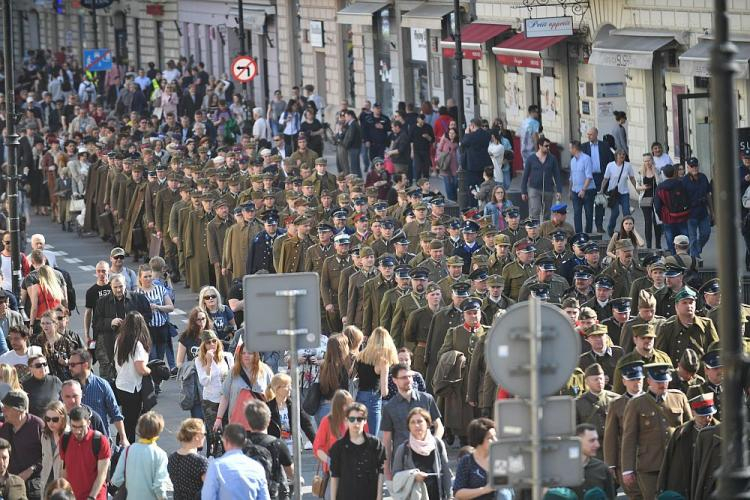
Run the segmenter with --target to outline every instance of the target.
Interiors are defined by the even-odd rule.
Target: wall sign
[[[411,57],[412,61],[427,61],[427,40],[426,29],[420,28],[410,28],[411,48]]]
[[[527,38],[533,38],[553,36],[571,36],[573,33],[573,18],[570,16],[565,16],[561,17],[553,17],[541,18],[525,19],[525,32]]]
[[[317,20],[310,20],[310,28],[309,35],[310,43],[312,47],[320,48],[324,47],[324,32],[323,21]]]

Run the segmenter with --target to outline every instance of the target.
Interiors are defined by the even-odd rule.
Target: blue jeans
[[[362,173],[360,167],[360,149],[350,149],[346,152],[348,152],[349,163],[350,173],[354,174],[362,178]]]
[[[203,419],[203,414],[202,405],[200,400],[198,400],[193,406],[190,411],[191,418],[196,418]]]
[[[379,391],[364,391],[360,390],[357,394],[356,401],[362,403],[367,407],[368,411],[367,421],[369,432],[372,436],[377,436],[379,431],[382,413],[382,398]]]
[[[623,216],[630,215],[630,197],[629,193],[625,194],[619,193],[619,202],[615,206],[611,208],[611,213],[608,228],[608,232],[611,236],[614,233],[621,210]]]
[[[320,405],[314,416],[318,427],[323,418],[330,413],[331,409],[331,400],[321,400]]]
[[[446,196],[449,200],[456,201],[457,199],[457,177],[450,175],[441,175],[442,180],[443,179]]]
[[[501,169],[503,174],[503,180],[502,184],[506,192],[510,188],[512,180],[512,174],[511,167],[506,161]]]
[[[707,215],[701,218],[690,218],[687,223],[688,225],[688,235],[690,242],[690,248],[689,252],[692,257],[700,257],[703,248],[708,241],[711,233],[710,217]]]
[[[667,247],[670,253],[674,254],[674,237],[678,235],[687,235],[688,229],[688,222],[683,222],[681,223],[663,223],[662,225]]]
[[[587,189],[584,199],[580,199],[577,192],[571,192],[571,199],[574,210],[574,222],[576,234],[583,232],[583,212],[585,209],[585,216],[586,220],[585,229],[585,233],[591,233],[594,213],[594,201],[596,190],[594,189]]]
[[[167,351],[167,345],[171,346],[171,339],[169,335],[169,329],[167,324],[157,327],[149,327],[149,329],[152,345],[149,355],[149,361],[156,360],[156,359],[160,360],[164,358]]]
[[[597,230],[603,227],[603,222],[605,210],[605,207],[597,205],[594,209],[594,217],[595,223]],[[603,179],[604,173],[593,173],[594,182],[597,190],[601,190]]]

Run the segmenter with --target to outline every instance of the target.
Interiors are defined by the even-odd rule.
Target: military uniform
[[[626,390],[622,380],[621,367],[631,362],[640,360],[646,364],[655,363],[666,363],[671,364],[671,360],[667,354],[654,348],[654,351],[651,357],[645,357],[639,354],[637,350],[634,350],[627,354],[621,357],[616,366],[613,378],[613,391],[619,394],[624,394]]]
[[[324,246],[318,243],[311,246],[307,249],[305,256],[305,263],[304,270],[307,272],[314,272],[321,276],[324,260],[333,255],[334,255],[335,251],[332,244]]]
[[[181,200],[179,190],[172,190],[167,188],[161,190],[156,194],[154,210],[154,222],[156,231],[161,232],[162,244],[165,260],[168,265],[173,276],[178,273],[177,245],[169,238],[169,225],[172,206]]]
[[[187,224],[190,218],[190,214],[194,210],[192,202],[188,202],[178,211],[177,218],[177,224],[178,238],[180,243],[183,262],[184,270],[183,275],[186,280],[186,286],[190,286],[190,269],[187,263],[186,250],[187,252],[187,242],[185,238],[187,230]]]
[[[553,274],[550,280],[545,283],[549,285],[549,302],[554,303],[562,303],[562,298],[569,285],[566,280],[557,274]],[[528,300],[530,293],[530,287],[540,282],[537,276],[535,275],[525,280],[521,286],[518,295],[518,302]]]
[[[576,424],[587,423],[594,425],[599,436],[604,436],[605,432],[605,425],[609,404],[619,396],[615,393],[607,390],[602,390],[598,395],[588,391],[582,394],[575,400],[576,414]],[[597,452],[597,458],[603,459],[603,451],[601,447]]]
[[[464,263],[463,270],[463,274],[470,274],[471,270],[471,264],[472,256],[479,251],[482,246],[478,239],[477,239],[471,247],[464,242],[463,242],[457,247],[453,253],[453,255],[463,258]]]
[[[488,265],[489,263],[488,272],[491,274],[501,274],[505,266],[513,262],[513,256],[509,253],[503,257],[498,257],[496,253],[493,253],[489,258]]]
[[[505,235],[510,239],[510,243],[511,247],[518,241],[526,238],[526,231],[519,226],[515,229],[508,227],[504,230],[499,233]]]
[[[623,418],[623,431],[621,460],[623,473],[634,472],[644,499],[652,499],[656,496],[659,473],[668,441],[675,429],[691,419],[691,410],[685,395],[676,390],[667,390],[663,397],[658,398],[649,391],[632,399],[626,406]]]
[[[587,291],[583,292],[578,289],[574,286],[572,286],[565,291],[563,295],[563,300],[569,298],[573,298],[578,300],[579,304],[584,304],[593,299],[595,299],[595,292],[592,286],[588,287]]]
[[[411,312],[408,316],[403,332],[404,342],[409,345],[414,345],[412,368],[422,374],[426,373],[426,367],[424,359],[431,322],[433,317],[439,311],[434,311],[427,305]]]
[[[674,292],[669,287],[665,286],[660,289],[657,289],[652,286],[647,289],[656,299],[656,314],[665,318],[669,318],[675,314],[674,299]]]
[[[229,276],[229,281],[236,279],[241,279],[245,274],[245,269],[250,242],[255,235],[251,233],[251,225],[245,221],[230,226],[225,234],[224,241],[224,246],[222,254],[222,267],[228,270]]]
[[[410,293],[405,295],[397,300],[390,325],[389,330],[397,348],[405,346],[410,348],[414,352],[414,347],[413,343],[406,343],[403,334],[405,324],[407,319],[412,312],[418,309],[426,306],[426,298],[424,294],[419,294],[412,290]]]
[[[630,297],[632,283],[637,279],[645,276],[645,272],[632,261],[630,268],[625,268],[619,260],[615,259],[610,266],[605,269],[601,274],[608,276],[613,279],[614,285],[612,299],[623,297]]]
[[[602,442],[604,456],[604,460],[610,467],[614,467],[617,474],[618,480],[623,486],[623,488],[629,500],[642,500],[643,498],[637,485],[630,487],[624,485],[621,476],[622,471],[621,462],[621,452],[623,429],[623,418],[626,406],[633,397],[630,393],[625,393],[609,403],[604,429],[604,436]]]
[[[620,340],[619,344],[623,349],[626,354],[632,352],[635,346],[633,339],[633,326],[644,324],[647,322],[640,316],[629,319],[622,327],[620,333]],[[665,318],[661,316],[655,315],[649,323],[656,325],[664,320]]]
[[[341,313],[341,319],[347,318],[346,324],[352,324],[352,319],[347,317],[346,315],[348,311],[349,299],[349,282],[351,278],[361,268],[354,266],[353,264],[348,267],[341,270],[339,279],[338,292],[338,302],[339,310]]]
[[[189,269],[190,285],[192,291],[196,293],[204,286],[210,283],[210,266],[207,241],[207,227],[209,220],[209,214],[199,208],[190,211],[185,228],[185,249],[186,265]]]
[[[228,297],[229,283],[228,277],[221,274],[221,269],[226,232],[232,224],[229,218],[223,219],[217,216],[212,219],[207,225],[207,243],[209,260],[214,269],[217,287],[222,297]]]
[[[145,194],[145,212],[144,217],[147,224],[154,224],[155,230],[159,230],[159,227],[156,223],[156,209],[157,205],[156,200],[157,194],[163,190],[168,189],[166,176],[163,181],[157,180],[153,182],[149,182],[147,190]]]
[[[479,409],[483,416],[491,416],[493,407],[497,392],[497,386],[487,372],[488,368],[486,363],[484,354],[487,335],[482,335],[477,342],[473,354],[469,367],[468,376],[468,387],[466,400]]]
[[[189,206],[191,202],[179,199],[171,205],[169,216],[168,229],[164,236],[174,243],[172,238],[177,238],[178,242],[175,246],[178,266],[179,271],[179,275],[185,277],[185,268],[183,242],[180,237],[179,228],[179,214],[182,209]],[[177,269],[173,270],[173,274],[177,274]]]
[[[594,310],[596,314],[599,321],[602,321],[612,316],[612,310],[611,301],[608,301],[603,307],[595,297],[590,300],[582,304],[581,307],[588,307]]]
[[[533,264],[522,265],[517,260],[505,266],[502,272],[502,276],[505,284],[506,295],[513,300],[518,301],[522,285],[529,279],[535,276],[535,270]]]
[[[381,274],[365,282],[363,293],[364,297],[362,329],[365,336],[369,336],[374,329],[381,325],[380,321],[380,311],[381,303],[386,292],[395,287],[395,280],[386,280]]]
[[[552,220],[547,220],[541,224],[540,229],[540,235],[545,238],[549,238],[554,232],[559,231],[563,231],[566,235],[566,239],[569,239],[573,237],[575,233],[575,230],[572,225],[565,221],[564,220],[561,224],[555,225]]]
[[[698,435],[702,430],[697,429],[694,420],[690,420],[676,429],[669,440],[664,454],[664,458],[659,473],[657,491],[671,490],[681,494],[685,498],[691,498],[690,494],[691,476],[693,470],[694,450]],[[718,424],[714,420],[709,426]]]
[[[378,271],[374,268],[369,271],[362,269],[352,275],[349,281],[348,287],[347,322],[348,325],[354,325],[361,329],[363,326],[363,319],[364,305],[367,299],[364,290],[365,283],[369,280],[375,278]]]
[[[502,294],[497,301],[494,300],[488,295],[483,298],[481,309],[482,317],[486,323],[491,324],[498,311],[502,309],[506,309],[516,302]]]
[[[247,274],[253,274],[262,269],[270,273],[276,273],[273,260],[273,243],[281,234],[277,231],[271,236],[265,229],[256,235],[249,247],[246,269]]]
[[[594,363],[598,363],[602,368],[605,374],[607,381],[607,389],[612,387],[615,374],[615,370],[618,362],[624,355],[623,350],[617,345],[606,347],[603,354],[599,355],[590,350],[580,355],[578,366],[584,371]]]
[[[143,216],[144,212],[143,203],[148,187],[147,181],[143,180],[137,183],[133,182],[127,187],[133,189],[131,197],[127,199],[128,205],[124,223],[121,228],[121,236],[122,246],[126,252],[138,258],[142,252],[148,255],[149,238],[149,234],[144,225],[144,221]]]
[[[716,409],[715,418],[719,420],[721,419],[721,406],[722,392],[723,392],[721,384],[714,384],[705,379],[702,384],[690,386],[686,394],[689,400],[697,396],[708,393],[713,393],[713,405]]]
[[[334,311],[326,311],[329,326],[335,331],[340,331],[342,324],[338,298],[339,292],[339,286],[341,273],[344,268],[351,267],[352,263],[352,258],[348,255],[342,258],[335,254],[324,260],[320,277],[320,289],[321,297],[324,307],[330,304],[333,305]]]
[[[717,470],[721,464],[721,448],[722,444],[721,431],[721,424],[716,424],[718,425],[702,430],[698,435],[695,442],[693,466],[691,477],[690,499],[707,499],[712,498],[717,486]]]
[[[425,232],[425,231],[429,232],[431,228],[431,222],[429,219],[425,219],[421,224],[419,221],[415,220],[408,223],[402,228],[404,234],[410,242],[408,250],[413,253],[419,251],[420,233]]]
[[[420,263],[421,267],[428,269],[429,273],[429,280],[433,282],[437,283],[441,280],[448,275],[445,258],[443,258],[439,261],[436,261],[431,258],[428,258]]]
[[[672,360],[673,367],[677,364],[685,349],[692,348],[701,357],[706,353],[710,344],[718,340],[718,334],[712,321],[705,317],[695,316],[693,325],[688,326],[682,325],[676,315],[658,324],[655,346],[669,355]]]
[[[615,345],[620,346],[621,342],[621,331],[625,323],[621,323],[613,316],[611,316],[600,323],[607,327],[608,334],[612,341]]]
[[[463,315],[462,311],[451,304],[439,310],[432,319],[428,335],[424,361],[426,368],[426,381],[428,392],[432,392],[432,379],[439,360],[438,354],[443,344],[448,330],[459,325],[463,322]]]
[[[304,152],[299,149],[292,153],[290,157],[294,165],[300,166],[304,164],[306,166],[312,171],[315,167],[315,161],[319,155],[314,151],[307,147]]]

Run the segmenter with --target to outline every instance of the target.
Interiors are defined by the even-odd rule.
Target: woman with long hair
[[[455,201],[457,198],[457,186],[456,175],[458,168],[459,157],[458,159],[459,150],[458,131],[454,128],[447,130],[437,143],[435,163],[439,170],[439,175],[443,180],[447,198]]]
[[[41,438],[42,454],[42,468],[40,477],[43,487],[60,476],[63,465],[60,455],[60,443],[62,436],[67,431],[67,413],[62,402],[58,401],[53,401],[46,407],[43,419],[45,423]]]
[[[335,392],[330,403],[331,411],[319,421],[318,428],[313,444],[313,451],[314,455],[321,463],[324,471],[328,471],[330,460],[329,453],[331,446],[345,434],[346,430],[346,410],[349,405],[354,402],[350,393],[346,390],[340,389]]]
[[[294,419],[295,415],[292,410],[290,393],[291,394],[292,381],[290,376],[285,373],[277,373],[273,377],[268,388],[265,393],[266,401],[271,413],[271,418],[267,433],[271,435],[284,440],[289,448],[292,449],[292,432],[293,426],[297,424]],[[309,414],[308,416],[303,410],[300,414],[300,428],[307,438],[312,443],[315,439],[315,429]]]
[[[150,335],[147,324],[140,313],[133,311],[127,313],[120,327],[115,343],[114,353],[117,376],[115,382],[116,392],[123,412],[125,430],[129,442],[134,443],[136,427],[142,407],[141,389],[143,377],[150,375],[151,371],[147,365],[148,361],[148,353],[151,347]]]
[[[349,343],[350,356],[352,363],[359,354],[362,344],[364,340],[364,335],[362,331],[357,327],[353,325],[349,325],[343,329],[342,333],[347,339]]]
[[[197,418],[188,418],[182,422],[176,437],[181,447],[169,456],[167,469],[174,488],[174,500],[196,500],[201,498],[201,491],[208,465],[208,459],[198,453],[198,449],[203,447],[205,441],[206,429],[203,421]]]
[[[320,404],[318,409],[315,414],[316,421],[321,422],[322,418],[330,412],[331,408],[331,400],[333,396],[338,389],[349,389],[350,369],[351,365],[349,353],[349,344],[347,338],[340,334],[329,336],[325,355],[319,374]]]
[[[468,445],[474,449],[461,458],[458,462],[455,478],[453,484],[453,494],[456,499],[494,500],[497,498],[510,499],[513,495],[507,490],[500,490],[501,495],[497,496],[496,490],[488,479],[490,472],[489,454],[491,445],[496,441],[495,428],[494,422],[487,418],[479,418],[471,421],[467,429]]]
[[[304,111],[303,116],[303,120],[300,126],[300,131],[305,133],[309,148],[317,153],[319,157],[323,157],[323,137],[324,131],[323,126],[316,117],[315,109],[308,107]]]
[[[260,353],[247,350],[245,344],[240,344],[237,349],[235,357],[235,362],[228,377],[223,382],[220,402],[212,428],[215,432],[222,428],[224,416],[229,418],[233,411],[238,397],[243,389],[249,390],[262,397],[269,385],[273,375],[272,370],[260,360]],[[208,415],[205,420],[208,421]]]
[[[382,413],[382,398],[388,394],[388,373],[391,365],[398,363],[398,354],[394,343],[389,333],[385,328],[378,327],[373,330],[363,351],[359,354],[356,364],[356,371],[359,378],[359,385],[356,397],[356,401],[364,404],[368,409],[368,426],[373,435],[377,435],[379,431]]]
[[[65,478],[57,478],[49,483],[45,489],[43,499],[46,500],[50,500],[55,494],[55,498],[75,498],[75,496],[71,485]],[[68,495],[64,497],[60,495]]]
[[[3,363],[0,363],[0,383],[4,383],[9,385],[11,390],[20,390],[22,389],[17,372],[15,367],[11,365]]]
[[[38,283],[29,286],[27,290],[31,305],[29,316],[32,320],[34,327],[34,332],[40,332],[40,327],[39,321],[44,313],[48,310],[53,310],[62,303],[65,298],[64,292],[52,268],[47,265],[43,265],[38,270]]]
[[[213,330],[203,330],[200,337],[201,343],[194,361],[198,382],[202,388],[201,395],[201,406],[207,428],[211,429],[216,419],[222,396],[222,386],[234,365],[234,360],[231,354],[224,352],[222,344]]]
[[[300,123],[299,102],[295,99],[290,99],[285,110],[281,115],[279,119],[280,130],[282,131],[285,143],[285,151],[287,155],[291,155],[296,148],[297,138],[300,128]]]
[[[150,336],[152,345],[149,355],[149,360],[159,359],[160,360],[164,358],[167,350],[167,345],[171,342],[169,313],[175,309],[171,298],[168,292],[164,286],[153,284],[153,271],[149,265],[143,263],[138,270],[138,286],[136,291],[144,295],[148,300],[151,310],[152,316],[148,326]],[[158,384],[155,388],[157,393],[161,392]]]
[[[497,185],[492,189],[491,201],[486,204],[484,208],[484,216],[490,215],[492,220],[492,227],[502,231],[506,229],[507,225],[503,213],[505,209],[512,206],[512,202],[507,197],[506,188],[502,185]]]
[[[40,320],[40,332],[32,337],[31,341],[31,345],[35,345],[40,347],[43,354],[49,362],[50,373],[58,377],[63,381],[70,379],[71,375],[69,370],[68,361],[73,351],[82,348],[79,338],[61,334],[59,326],[63,316],[56,310],[48,310],[42,316]]]
[[[646,247],[650,249],[654,248],[651,243],[655,243],[656,250],[661,250],[662,227],[655,215],[653,206],[653,202],[656,192],[658,181],[658,172],[655,164],[653,154],[643,154],[643,160],[640,172],[640,181],[638,182],[637,189],[640,193],[639,206],[642,210],[644,217]],[[655,149],[653,145],[651,149]]]
[[[202,331],[212,329],[212,322],[206,313],[200,307],[195,307],[190,312],[188,316],[188,325],[179,337],[176,359],[176,364],[178,368],[187,362],[191,362],[198,355],[201,342],[200,336]],[[202,402],[200,395],[202,389],[196,375],[194,394],[196,395],[193,406],[190,410],[191,417],[203,419]]]
[[[634,217],[630,215],[626,215],[621,222],[619,230],[612,235],[607,247],[607,255],[612,259],[616,259],[616,255],[615,250],[616,242],[622,239],[630,239],[634,248],[634,258],[637,262],[638,249],[643,247],[645,243],[643,239],[635,228],[635,222]]]
[[[213,328],[220,340],[227,342],[231,340],[233,334],[237,327],[235,321],[233,312],[229,306],[223,304],[221,295],[215,287],[211,286],[205,286],[199,292],[199,298],[198,305],[210,318],[213,324]]]

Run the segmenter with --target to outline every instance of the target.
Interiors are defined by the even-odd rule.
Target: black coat
[[[281,419],[276,399],[271,399],[267,404],[271,412],[271,420],[268,429],[268,434],[281,439]],[[310,417],[302,409],[300,412],[300,423],[301,429],[310,442],[314,442],[316,433]],[[287,399],[286,403],[291,427],[295,425],[291,399]]]
[[[611,162],[615,160],[614,156],[608,145],[604,141],[600,140],[597,143],[599,154],[599,164],[600,172],[602,175],[605,173],[607,165]],[[586,142],[581,145],[581,150],[588,155],[591,156],[591,142]],[[596,186],[597,190],[601,188],[601,186]]]
[[[111,323],[114,318],[118,317],[114,293],[98,299],[94,312],[93,321],[93,328],[95,336],[114,334],[115,332],[112,328]],[[151,321],[152,315],[149,301],[143,294],[126,291],[124,299],[124,310],[126,314],[131,311],[137,311],[142,315],[147,324]]]

